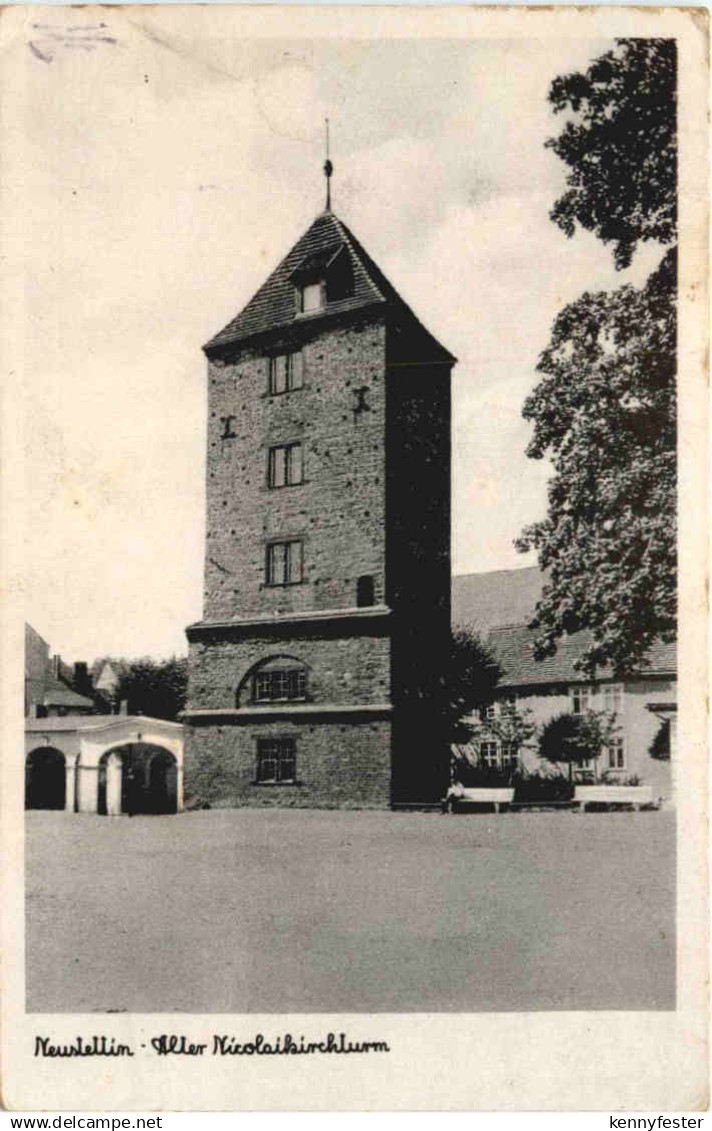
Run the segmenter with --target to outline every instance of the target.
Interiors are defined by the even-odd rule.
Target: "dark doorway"
[[[160,749],[151,755],[148,765],[148,779],[144,812],[158,814],[172,814],[177,812],[177,768],[175,758],[167,751]]]
[[[26,759],[25,809],[65,810],[66,801],[66,768],[64,755],[60,751],[47,746],[31,752]]]

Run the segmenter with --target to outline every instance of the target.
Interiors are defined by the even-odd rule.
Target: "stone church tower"
[[[207,517],[204,620],[187,628],[190,656],[185,759],[186,793],[216,805],[248,805],[381,807],[436,802],[447,789],[449,750],[443,719],[443,689],[450,629],[450,374],[455,359],[426,331],[358,241],[331,210],[328,204],[243,310],[204,347],[208,362]]]

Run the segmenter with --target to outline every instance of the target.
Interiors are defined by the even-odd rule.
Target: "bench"
[[[501,804],[511,805],[514,794],[514,787],[485,787],[475,788],[460,787],[449,790],[443,803],[443,812],[453,812],[456,804],[492,804],[498,814]]]
[[[591,803],[608,805],[615,804],[623,804],[632,806],[637,811],[643,806],[651,806],[653,802],[652,786],[645,786],[590,785],[592,786],[576,786],[573,800],[581,806],[582,811],[586,810],[586,805]]]

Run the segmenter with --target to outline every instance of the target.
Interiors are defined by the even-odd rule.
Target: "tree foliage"
[[[517,544],[521,550],[536,549],[547,579],[533,624],[538,631],[534,653],[540,657],[553,654],[560,636],[589,628],[593,636],[578,665],[588,672],[608,661],[616,673],[644,665],[647,651],[656,639],[674,640],[676,620],[676,467],[675,310],[670,293],[670,276],[675,273],[674,251],[670,251],[644,288],[624,287],[612,293],[586,294],[561,312],[537,368],[544,378],[525,402],[523,415],[534,424],[534,434],[526,454],[537,459],[549,456],[555,469],[548,488],[547,518],[526,528]]]
[[[602,712],[589,711],[582,715],[563,713],[553,716],[542,728],[539,741],[540,756],[549,763],[568,763],[570,776],[574,765],[580,766],[587,761],[597,759],[611,740],[617,728],[616,724],[612,716]]]
[[[465,627],[454,628],[451,636],[449,677],[447,681],[448,702],[447,707],[449,736],[452,743],[466,744],[477,728],[469,719],[481,706],[492,701],[497,683],[501,677],[502,671],[493,653],[484,640],[472,629]]]
[[[669,761],[671,754],[671,725],[669,719],[662,721],[651,743],[649,750],[649,754],[652,759],[660,761]]]
[[[624,286],[610,293],[586,293],[559,314],[537,368],[543,378],[525,402],[523,414],[535,427],[527,455],[553,461],[546,519],[525,529],[517,544],[520,551],[536,550],[547,580],[532,625],[538,630],[534,652],[539,658],[553,654],[562,635],[590,629],[590,643],[576,666],[591,675],[599,665],[610,664],[617,675],[643,666],[653,640],[674,640],[676,621],[676,250],[671,245],[644,287]],[[676,233],[675,43],[665,40],[621,40],[585,72],[555,79],[549,95],[555,110],[573,112],[561,135],[548,143],[571,168],[568,191],[556,203],[551,216],[570,237],[578,224],[613,244],[617,266],[627,266],[640,241],[674,244]]]
[[[117,701],[128,700],[128,714],[140,714],[156,718],[175,720],[185,706],[187,685],[187,659],[174,657],[163,662],[145,658],[127,663],[121,672],[115,696]]]
[[[481,737],[494,739],[503,746],[512,747],[519,751],[533,744],[537,729],[533,712],[528,708],[519,708],[515,705],[502,702],[501,708],[496,717],[483,723],[481,730]]]
[[[676,202],[677,154],[675,110],[676,92],[676,43],[669,39],[619,39],[613,49],[597,59],[585,74],[577,73],[555,78],[548,97],[556,113],[569,112],[572,116],[559,136],[546,143],[569,166],[568,189],[552,208],[551,217],[569,237],[573,235],[577,224],[597,235],[605,243],[612,243],[617,267],[628,267],[638,243],[652,240],[668,246],[676,239],[677,211]]]

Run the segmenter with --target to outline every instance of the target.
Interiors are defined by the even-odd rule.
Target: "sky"
[[[616,273],[609,250],[585,232],[569,241],[548,218],[567,171],[544,143],[561,128],[545,97],[554,76],[584,67],[610,45],[606,40],[252,39],[195,35],[150,25],[151,11],[138,29],[127,11],[103,8],[103,28],[57,28],[66,13],[50,11],[23,56],[22,186],[25,434],[31,436],[24,491],[26,619],[68,660],[185,653],[184,627],[202,615],[205,435],[205,360],[200,347],[238,312],[323,207],[324,117],[331,118],[332,204],[426,326],[459,358],[453,377],[453,573],[515,568],[535,563],[512,545],[523,526],[545,516],[548,466],[525,457],[531,427],[520,417],[523,401],[536,382],[535,366],[558,310],[583,292],[643,281],[656,250],[639,254],[631,270]]]

